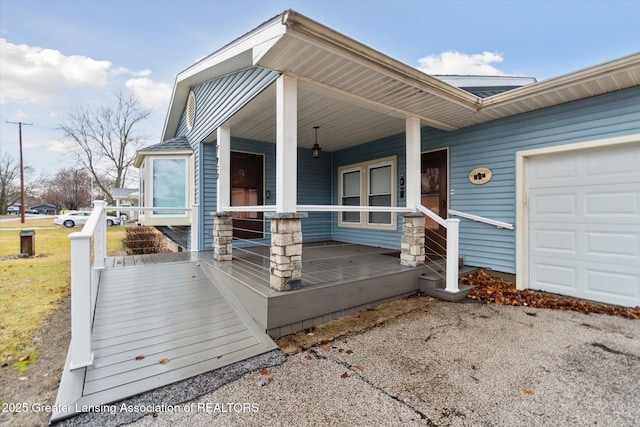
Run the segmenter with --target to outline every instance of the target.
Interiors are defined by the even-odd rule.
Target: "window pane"
[[[369,170],[370,178],[370,187],[369,194],[391,194],[391,165],[386,166],[377,167]]]
[[[372,224],[383,224],[388,225],[392,223],[391,219],[391,215],[393,215],[389,212],[370,212],[369,215],[369,223]]]
[[[186,167],[186,159],[153,159],[153,207],[186,207],[186,176],[187,172]],[[185,212],[173,211],[154,211],[154,214],[165,215],[185,215]]]
[[[360,196],[360,171],[354,171],[348,172],[343,174],[343,196]]]
[[[360,212],[342,212],[342,222],[349,222],[360,223]],[[342,197],[342,205],[351,206],[360,206],[360,196],[356,197]]]

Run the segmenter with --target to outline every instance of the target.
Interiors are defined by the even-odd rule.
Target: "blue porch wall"
[[[515,155],[518,151],[640,133],[640,87],[629,89],[502,119],[451,132],[440,131],[430,128],[422,128],[422,152],[447,148],[449,152],[449,208],[515,224]],[[500,229],[481,223],[460,219],[460,251],[468,265],[479,266],[515,274],[516,259],[515,244],[515,230]],[[397,154],[398,175],[405,174],[405,135],[402,134],[334,153],[333,178],[333,203],[337,203],[337,185],[338,167]],[[337,215],[333,215],[334,221],[333,239],[392,248],[400,247],[401,220],[398,221],[398,228],[395,232],[337,227]],[[468,172],[478,167],[489,167],[494,175],[489,183],[480,186],[469,183]]]
[[[332,189],[332,204],[339,204],[338,197],[339,193],[338,186],[338,169],[343,166],[369,161],[391,156],[396,156],[396,206],[406,206],[405,200],[398,200],[399,192],[399,175],[406,175],[406,159],[405,136],[402,134],[338,151],[333,153],[333,161],[332,174],[333,178]],[[402,217],[397,218],[395,231],[345,227],[338,226],[338,213],[333,213],[332,217],[333,221],[333,239],[340,241],[400,250],[400,243],[402,232]]]
[[[298,149],[298,184],[297,188],[298,196],[298,204],[329,204],[331,200],[331,153],[323,152],[319,159],[312,159],[310,150]],[[204,250],[211,249],[213,244],[213,221],[212,212],[217,212],[216,147],[213,143],[201,143],[200,146],[202,179],[204,192],[201,196],[203,225],[201,237]],[[265,181],[265,192],[270,191],[270,197],[265,199],[265,205],[276,205],[275,160],[275,144],[235,138],[231,139],[231,147],[232,151],[241,151],[264,155]],[[328,213],[310,212],[308,218],[302,221],[304,238],[305,242],[327,240],[331,238],[331,215]],[[264,239],[256,239],[249,242],[234,242],[234,246],[239,247],[260,244],[270,244],[270,235],[266,234]],[[265,230],[268,234],[270,228],[270,221],[265,219]]]

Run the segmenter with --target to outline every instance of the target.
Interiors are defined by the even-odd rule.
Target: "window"
[[[153,207],[170,207],[174,208],[187,207],[188,203],[188,162],[186,157],[171,157],[167,158],[153,158],[151,164],[151,185],[152,203]],[[186,211],[159,211],[153,211],[153,215],[174,216],[186,216]]]
[[[392,206],[392,164],[388,163],[373,165],[368,168],[369,185],[368,206]],[[368,224],[392,225],[392,212],[369,212],[368,219]]]
[[[392,207],[396,206],[395,193],[395,180],[396,156],[346,166],[338,168],[339,176],[339,204],[346,206],[388,206]],[[339,218],[339,226],[384,229],[396,229],[396,216],[391,212],[342,212]]]
[[[361,171],[360,168],[343,171],[342,174],[342,193],[341,204],[347,206],[360,206],[361,202]],[[353,223],[360,223],[360,212],[342,212],[342,222]]]

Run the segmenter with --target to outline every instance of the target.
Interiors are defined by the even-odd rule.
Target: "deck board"
[[[171,255],[124,257],[109,258],[101,274],[92,333],[92,348],[95,358],[92,366],[74,371],[65,368],[57,401],[59,405],[74,408],[84,405],[97,405],[106,404],[185,379],[276,349],[277,345],[252,320],[242,307],[234,300],[225,296],[203,271],[198,262],[190,261],[191,254],[180,253]],[[55,413],[53,419],[60,419],[71,414]],[[166,358],[167,363],[159,363]]]

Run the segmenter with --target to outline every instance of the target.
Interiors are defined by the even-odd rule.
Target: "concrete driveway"
[[[640,321],[601,315],[587,315],[571,312],[469,303],[457,304],[434,301],[420,309],[362,333],[345,337],[290,357],[282,365],[249,373],[199,398],[170,407],[136,408],[140,411],[156,412],[134,421],[135,426],[281,425],[285,426],[328,425],[505,426],[576,426],[597,425],[633,426],[640,420]],[[164,399],[153,403],[159,405],[172,403]]]

